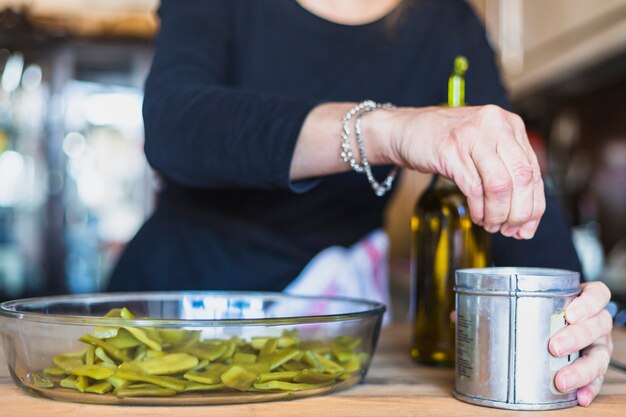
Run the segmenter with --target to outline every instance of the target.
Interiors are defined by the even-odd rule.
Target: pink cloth
[[[288,293],[302,295],[341,296],[366,299],[377,301],[387,305],[384,323],[388,323],[391,319],[388,277],[388,250],[389,244],[387,236],[382,230],[378,229],[370,233],[355,244],[348,248],[336,246],[325,249],[313,258],[298,277],[284,291]],[[307,312],[311,314],[324,314],[318,306],[315,311]]]

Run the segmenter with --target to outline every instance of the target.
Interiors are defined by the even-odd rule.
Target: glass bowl
[[[26,392],[51,399],[86,403],[156,405],[229,404],[291,399],[324,394],[353,386],[365,376],[377,342],[385,306],[379,303],[355,299],[299,296],[275,293],[231,292],[155,292],[60,296],[25,299],[0,303],[1,337],[9,370],[14,382]],[[126,307],[134,316],[119,311]]]

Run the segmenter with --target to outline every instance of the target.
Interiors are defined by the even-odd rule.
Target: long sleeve
[[[289,170],[296,141],[305,118],[317,102],[291,99],[232,87],[235,35],[235,21],[232,10],[237,4],[231,0],[163,0],[159,9],[161,27],[156,42],[154,60],[146,83],[143,109],[146,135],[145,150],[149,163],[166,178],[186,186],[202,188],[225,188],[230,187],[297,190],[289,181]]]
[[[518,240],[505,237],[498,233],[493,235],[493,259],[496,266],[525,266],[559,268],[581,272],[582,269],[574,247],[569,227],[561,210],[555,195],[547,193],[547,207],[534,238],[530,240]]]

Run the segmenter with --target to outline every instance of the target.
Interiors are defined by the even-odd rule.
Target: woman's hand
[[[530,145],[521,118],[495,105],[452,108],[447,107],[401,108],[373,111],[363,119],[363,140],[370,163],[374,165],[392,164],[426,173],[437,173],[453,180],[467,197],[472,220],[490,232],[497,232],[520,239],[528,239],[533,237],[545,208],[544,188],[537,159]],[[348,171],[349,166],[340,160],[339,128],[341,118],[353,107],[355,103],[325,103],[314,108],[306,118],[295,147],[290,168],[290,177],[293,181]],[[356,142],[352,136],[352,149],[356,151]]]
[[[605,307],[610,299],[610,292],[606,285],[600,282],[582,283],[582,291],[579,297],[572,301],[565,310],[565,318],[570,325],[557,332],[551,339],[549,343],[549,350],[554,356],[561,357],[582,350],[582,356],[570,365],[560,370],[555,377],[555,385],[562,393],[578,389],[577,396],[579,404],[583,406],[588,406],[599,392],[613,352],[613,343],[611,334],[612,324],[612,319]]]
[[[424,172],[438,173],[453,180],[467,197],[472,220],[492,233],[499,231],[504,235],[524,239],[533,237],[545,208],[544,188],[537,159],[529,143],[522,118],[493,105],[455,108],[435,107],[417,109],[407,108],[393,110],[395,130],[392,135],[391,147],[392,163]]]

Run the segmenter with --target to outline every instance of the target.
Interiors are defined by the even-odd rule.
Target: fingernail
[[[570,336],[562,336],[555,339],[553,343],[553,347],[557,357],[561,357],[567,354],[569,354],[576,350],[576,343],[574,338]]]
[[[561,374],[559,377],[561,388],[563,392],[569,391],[573,389],[578,385],[579,379],[578,375],[572,372],[568,372]]]
[[[538,222],[536,221],[532,221],[523,225],[520,230],[519,233],[520,236],[525,239],[530,239],[534,236]]]

